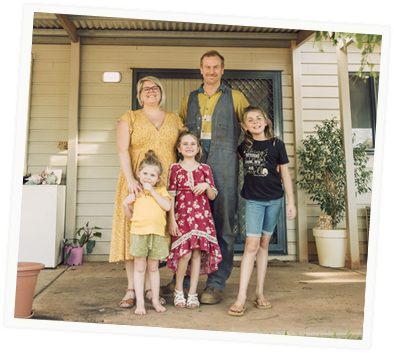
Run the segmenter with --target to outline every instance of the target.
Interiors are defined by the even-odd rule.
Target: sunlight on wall
[[[58,155],[54,156],[50,156],[50,166],[66,166],[67,164],[67,155]]]

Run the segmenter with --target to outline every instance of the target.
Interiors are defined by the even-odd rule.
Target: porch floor
[[[43,269],[38,278],[33,306],[34,315],[31,320],[58,320],[62,321],[169,328],[270,334],[315,337],[333,337],[344,338],[350,332],[351,338],[362,339],[367,263],[361,260],[361,270],[355,271],[345,267],[337,269],[321,267],[317,262],[302,263],[273,260],[269,262],[265,287],[265,296],[272,303],[272,308],[267,310],[259,310],[252,305],[256,278],[255,268],[250,282],[245,315],[241,317],[234,317],[227,314],[228,309],[236,300],[239,279],[240,267],[235,266],[223,292],[224,298],[219,305],[202,305],[197,309],[193,310],[174,308],[172,298],[167,298],[166,313],[156,313],[150,303],[146,303],[147,315],[143,316],[134,315],[134,309],[123,309],[118,306],[127,286],[126,274],[123,263],[94,262],[86,261],[80,266],[70,266],[60,265],[55,269]],[[167,284],[172,278],[172,271],[163,266],[160,270],[161,276],[161,285]],[[199,282],[198,292],[202,293],[205,287],[206,276],[201,276]]]

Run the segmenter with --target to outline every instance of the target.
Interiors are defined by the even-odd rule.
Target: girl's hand
[[[133,193],[129,194],[124,200],[124,203],[127,204],[127,205],[132,203],[135,202],[136,198],[135,194]]]
[[[133,213],[134,207],[133,203],[136,199],[135,195],[133,194],[129,194],[123,201],[123,207],[124,213],[126,217],[129,221],[133,218]]]
[[[287,216],[288,220],[293,220],[296,216],[297,213],[294,203],[289,203],[287,206]]]
[[[176,236],[176,237],[181,235],[181,234],[178,227],[177,223],[174,219],[170,219],[169,222],[169,227],[168,229],[171,236]]]
[[[149,183],[142,183],[143,189],[146,190],[150,191],[150,193],[153,189],[153,186]]]
[[[192,191],[195,195],[199,195],[203,193],[208,189],[209,185],[208,183],[201,183],[197,185],[193,188],[192,187]]]

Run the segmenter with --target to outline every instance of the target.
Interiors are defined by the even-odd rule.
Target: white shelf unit
[[[43,263],[46,268],[54,268],[63,260],[65,211],[66,186],[62,185],[23,185],[22,194],[21,220],[18,261],[23,262],[36,262]]]

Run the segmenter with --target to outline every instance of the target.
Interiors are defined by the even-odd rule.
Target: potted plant
[[[75,233],[76,237],[72,239],[65,239],[65,252],[64,263],[71,265],[81,265],[84,245],[86,244],[86,249],[87,255],[91,254],[95,245],[95,240],[91,238],[97,237],[101,238],[102,233],[98,232],[94,232],[94,230],[102,228],[97,227],[93,227],[89,228],[89,222],[87,222],[86,225],[78,229]]]
[[[35,262],[18,262],[17,271],[17,276],[15,297],[14,318],[21,318],[28,319],[34,316],[32,309],[35,292],[36,285],[39,273],[45,266],[44,264]]]
[[[345,156],[342,143],[343,139],[342,132],[339,127],[339,122],[334,118],[323,121],[321,125],[315,125],[316,135],[309,135],[302,141],[302,145],[296,152],[300,159],[299,173],[301,177],[297,184],[310,195],[310,199],[316,202],[327,216],[328,223],[323,221],[320,227],[313,228],[320,265],[331,267],[341,267],[345,266],[347,233],[345,229],[336,229],[337,225],[344,218],[346,209],[345,202],[346,173],[345,166]],[[369,158],[366,153],[367,144],[366,143],[353,146],[356,194],[361,194],[371,190],[369,186],[371,179],[372,171],[366,170],[366,164]],[[334,229],[331,229],[330,220]]]

